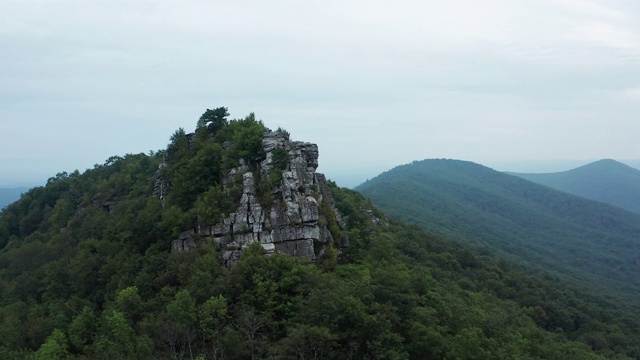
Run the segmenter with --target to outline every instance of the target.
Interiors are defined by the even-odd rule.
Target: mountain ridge
[[[566,260],[570,269],[576,266],[583,271],[572,270],[571,275],[587,286],[594,276],[599,279],[598,283],[606,288],[606,284],[615,282],[620,290],[630,294],[638,294],[640,290],[639,276],[627,278],[625,270],[613,277],[608,272],[608,266],[626,266],[633,269],[637,260],[630,257],[631,249],[640,250],[640,244],[632,235],[640,233],[640,216],[628,211],[568,194],[513,176],[501,173],[484,166],[467,161],[438,159],[418,161],[397,167],[355,188],[390,214],[425,226],[428,230],[443,234],[458,236],[463,233],[477,245],[497,248],[512,255],[527,256],[531,260],[536,257],[558,271],[567,266],[561,263]],[[580,248],[582,239],[593,248],[578,258],[572,251]],[[610,258],[598,256],[598,251],[612,252],[616,254]],[[554,239],[565,239],[554,245]],[[550,255],[555,261],[548,260],[545,255]],[[555,251],[561,251],[564,256],[559,256]],[[610,244],[618,245],[613,248],[608,248]],[[620,263],[615,259],[627,259]],[[551,252],[549,246],[556,246]]]
[[[265,127],[254,115],[228,121],[226,107],[204,112],[193,135],[179,128],[164,151],[116,156],[84,172],[59,173],[43,186],[32,189],[0,213],[0,358],[73,359],[101,358],[108,359],[176,359],[180,358],[273,359],[325,358],[349,360],[378,358],[399,359],[450,358],[503,359],[629,358],[640,356],[640,338],[634,331],[635,322],[620,315],[620,309],[571,292],[549,279],[527,274],[510,265],[473,252],[458,244],[389,218],[359,194],[326,180],[326,187],[302,181],[317,164],[287,147],[272,153],[271,171],[262,172],[269,153],[265,148]],[[289,222],[260,223],[256,230],[279,231],[316,224],[337,236],[313,243],[315,258],[284,249],[266,254],[268,237],[246,229],[258,206],[289,218]],[[205,239],[219,223],[229,226],[229,240]],[[220,257],[241,247],[242,255],[231,264],[220,262]],[[342,235],[348,235],[349,247],[337,249]],[[194,247],[183,235],[187,228],[193,236]],[[280,200],[286,202],[287,211],[278,210]],[[289,171],[302,164],[304,172]],[[313,203],[318,202],[316,219]]]
[[[611,159],[603,159],[567,171],[551,173],[508,173],[534,182],[586,198],[611,204],[624,209],[640,213],[640,170]]]

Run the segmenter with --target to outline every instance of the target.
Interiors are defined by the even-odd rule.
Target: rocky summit
[[[336,234],[339,239],[335,239],[328,226],[329,218],[335,218],[335,222],[341,231],[346,229],[340,212],[336,209],[334,199],[327,185],[325,176],[317,172],[319,152],[316,144],[289,140],[289,134],[284,131],[275,131],[268,130],[264,135],[262,142],[265,157],[253,171],[242,159],[236,168],[231,169],[223,181],[224,191],[230,191],[233,186],[240,182],[242,195],[235,211],[225,215],[221,222],[214,224],[198,224],[195,228],[181,233],[179,238],[172,241],[172,252],[187,251],[205,242],[213,242],[220,250],[221,261],[228,267],[232,266],[238,261],[244,248],[250,244],[259,242],[267,253],[282,252],[295,257],[303,257],[313,261],[323,254],[328,244],[341,248],[348,246],[348,237]],[[272,171],[278,171],[274,166],[274,154],[279,149],[284,149],[289,158],[285,168],[281,172],[279,182],[264,185]],[[258,189],[265,186],[269,188],[267,200],[261,202]]]

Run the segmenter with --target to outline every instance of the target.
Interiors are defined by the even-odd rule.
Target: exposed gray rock
[[[173,241],[172,242],[172,253],[180,252],[184,250],[183,244],[183,240],[175,240]]]
[[[374,224],[377,226],[383,226],[383,222],[382,219],[381,219],[374,215],[374,214],[373,210],[369,209],[368,208],[365,212],[370,218],[373,224]]]
[[[311,196],[307,196],[304,200],[301,209],[301,217],[303,223],[310,223],[317,222],[319,217],[318,208],[318,204],[315,198]]]
[[[229,214],[218,224],[198,226],[196,230],[181,234],[180,238],[172,243],[172,252],[187,251],[195,246],[206,237],[212,239],[220,250],[221,260],[226,266],[233,266],[238,260],[243,249],[252,243],[259,242],[266,253],[283,252],[292,256],[306,258],[313,261],[324,252],[324,246],[346,246],[349,240],[344,237],[337,244],[327,226],[327,221],[320,213],[320,204],[328,204],[334,214],[340,228],[344,231],[345,227],[323,175],[315,172],[318,166],[318,147],[314,144],[290,141],[287,132],[274,132],[268,131],[264,136],[262,145],[266,155],[259,167],[259,172],[253,173],[243,162],[223,179],[223,185],[225,189],[235,186],[242,186],[242,195],[235,212]],[[257,176],[267,182],[272,168],[273,150],[279,148],[285,149],[289,154],[290,160],[288,166],[282,173],[282,183],[272,184],[271,193],[273,200],[269,209],[259,202]]]
[[[191,238],[187,239],[182,239],[174,240],[172,243],[172,252],[175,252],[188,251],[196,247],[197,243]]]
[[[276,249],[275,250],[275,245],[271,243],[264,243],[266,244],[262,244],[263,250],[266,252],[264,253],[270,254],[274,253]]]
[[[91,199],[91,204],[83,203],[77,206],[76,211],[77,216],[81,216],[87,206],[93,206],[98,207],[110,213],[112,213],[123,198],[122,196],[108,197],[101,193],[96,193]]]
[[[185,232],[180,233],[179,238],[181,240],[185,240],[192,239],[195,233],[195,231],[193,230],[189,230],[187,231],[183,231]]]
[[[153,196],[156,196],[160,198],[160,200],[164,200],[169,188],[169,183],[166,178],[162,174],[162,169],[167,166],[166,159],[163,152],[163,160],[155,174],[153,179],[154,183],[154,187],[152,192]]]
[[[234,266],[238,261],[240,257],[241,253],[241,250],[222,250],[221,253],[221,259],[223,263],[230,267]]]

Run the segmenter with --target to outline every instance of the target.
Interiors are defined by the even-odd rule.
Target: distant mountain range
[[[632,211],[640,213],[640,170],[610,159],[603,159],[568,171],[552,173],[509,173],[517,176],[546,186],[590,199],[608,203]]]
[[[29,190],[27,187],[14,187],[12,188],[0,188],[0,210],[6,206],[12,203],[20,198],[21,194]]]
[[[637,296],[640,292],[640,215],[612,206],[562,192],[470,162],[451,160],[424,160],[396,167],[355,188],[387,213],[424,226],[429,231],[458,239],[462,242],[505,255],[518,262],[525,262],[562,276],[567,276],[587,287],[592,286]],[[595,167],[623,171],[617,164],[606,161]]]

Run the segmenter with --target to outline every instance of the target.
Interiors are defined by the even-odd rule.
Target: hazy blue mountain
[[[457,238],[461,241],[512,257],[578,281],[585,286],[596,286],[637,296],[640,292],[640,238],[640,215],[612,206],[562,192],[470,162],[451,160],[423,160],[396,167],[355,188],[389,214],[422,225],[430,231]]]
[[[13,187],[11,188],[0,188],[0,209],[1,209],[19,199],[22,193],[24,193],[29,189],[25,187]]]
[[[634,159],[630,160],[626,160],[622,161],[624,163],[636,169],[639,169],[640,171],[640,159]]]
[[[608,203],[631,211],[640,212],[640,170],[614,160],[604,159],[568,171],[552,173],[509,173],[528,180],[560,190],[590,199]]]

